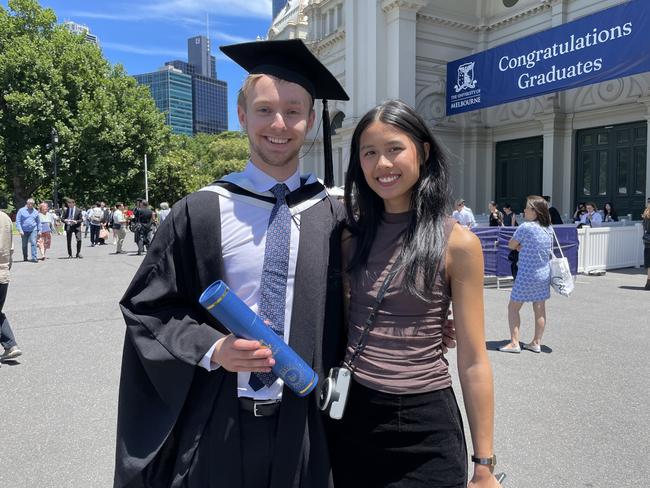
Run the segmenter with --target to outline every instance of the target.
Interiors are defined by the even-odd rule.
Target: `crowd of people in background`
[[[24,207],[17,211],[15,219],[16,229],[21,237],[23,261],[37,263],[48,258],[47,254],[50,249],[53,235],[66,235],[68,258],[82,259],[82,240],[90,235],[90,247],[112,244],[116,246],[116,251],[111,254],[125,254],[124,245],[128,229],[133,232],[138,256],[146,251],[157,228],[171,212],[168,202],[161,202],[159,210],[153,209],[145,199],[137,199],[133,209],[126,208],[121,201],[110,207],[103,201],[98,201],[88,208],[79,207],[74,199],[68,197],[61,209],[52,209],[47,202],[41,202],[37,208],[34,198],[28,198]]]
[[[591,227],[598,227],[613,222],[619,222],[618,213],[611,202],[606,202],[601,210],[595,202],[579,202],[573,214],[562,219],[559,211],[551,203],[551,197],[546,195],[541,197],[547,202],[551,225],[575,224],[579,228],[584,226]],[[488,205],[487,222],[488,226],[518,226],[520,222],[525,220],[525,210],[518,216],[510,203],[504,203],[500,210],[496,201],[490,201]],[[481,225],[477,221],[471,208],[467,207],[464,199],[460,198],[455,201],[452,217],[464,227],[471,228]]]
[[[66,235],[68,258],[82,259],[82,240],[90,234],[90,247],[110,244],[109,229],[111,229],[116,250],[113,254],[126,254],[123,248],[128,228],[132,230],[139,255],[145,252],[150,243],[156,228],[170,213],[169,203],[162,202],[158,211],[153,209],[145,199],[138,199],[133,209],[126,209],[122,201],[109,208],[103,201],[98,201],[90,208],[77,207],[75,199],[67,198],[62,209],[51,209],[46,201],[37,205],[33,198],[28,198],[24,206],[17,211],[15,218],[15,227],[21,238],[22,257],[25,262],[37,263],[47,259],[53,235]],[[0,343],[5,351],[0,356],[0,365],[7,361],[14,361],[22,354],[6,315],[2,311],[7,294],[10,272],[13,261],[13,223],[9,215],[0,210]],[[73,250],[73,239],[76,246]]]

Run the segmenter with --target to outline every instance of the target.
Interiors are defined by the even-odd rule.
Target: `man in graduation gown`
[[[315,119],[313,104],[314,98],[348,99],[338,82],[299,40],[258,42],[222,47],[223,51],[251,73],[240,92],[237,115],[250,140],[250,160],[243,173],[235,173],[179,201],[162,224],[142,264],[120,303],[127,325],[121,374],[114,487],[265,488],[324,488],[332,485],[322,415],[317,406],[318,387],[306,398],[299,398],[268,372],[273,362],[269,352],[256,342],[236,338],[199,306],[198,299],[204,289],[220,278],[255,311],[268,322],[318,374],[321,383],[334,363],[340,342],[338,236],[342,212],[316,177],[298,175],[299,151]],[[328,320],[326,310],[334,311]]]

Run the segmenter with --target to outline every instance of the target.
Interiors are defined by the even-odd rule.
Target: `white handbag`
[[[554,230],[551,228],[554,239],[560,251],[561,256],[560,258],[556,257],[553,251],[553,240],[551,244],[551,259],[549,264],[550,268],[551,282],[551,286],[555,292],[563,296],[569,297],[574,289],[574,280],[570,270],[568,259],[564,255]]]

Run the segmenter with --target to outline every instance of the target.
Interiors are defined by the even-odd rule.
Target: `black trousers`
[[[145,245],[148,250],[150,244],[151,228],[151,224],[141,224],[141,223],[136,226],[134,238],[138,248],[138,254],[140,254],[144,251]]]
[[[343,419],[336,426],[331,450],[335,485],[338,488],[467,488],[467,455],[461,415],[452,388],[447,388],[422,394],[394,395],[373,390],[353,381]]]
[[[72,256],[72,249],[71,245],[72,235],[75,235],[77,242],[76,254],[79,255],[81,251],[82,240],[80,227],[76,227],[75,229],[68,228],[66,231],[67,247],[69,257]]]
[[[240,418],[243,477],[243,488],[266,488],[270,485],[271,466],[275,442],[278,416],[256,417],[251,413],[240,410]]]
[[[17,344],[8,320],[5,315],[2,311],[5,301],[7,293],[8,287],[8,283],[3,283],[5,284],[0,284],[0,343],[5,349],[9,349]]]
[[[99,234],[101,227],[100,225],[92,225],[91,223],[90,228],[90,238],[91,244],[95,245],[99,243]]]

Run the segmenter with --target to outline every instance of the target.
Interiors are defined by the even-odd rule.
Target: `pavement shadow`
[[[4,361],[0,361],[0,364],[3,366],[17,366],[21,364],[22,363],[18,360],[2,360]]]
[[[486,349],[490,351],[498,351],[499,347],[501,347],[505,345],[511,341],[508,340],[503,340],[499,341],[486,341]]]
[[[500,347],[504,346],[510,342],[509,340],[502,340],[500,341],[486,341],[486,349],[489,351],[498,351]],[[541,353],[545,353],[549,354],[553,352],[553,349],[545,345],[541,345]],[[522,348],[522,353],[527,352],[532,352],[526,350]]]
[[[623,285],[618,287],[619,289],[634,290],[639,290],[646,291],[645,287],[643,286],[635,286]]]

